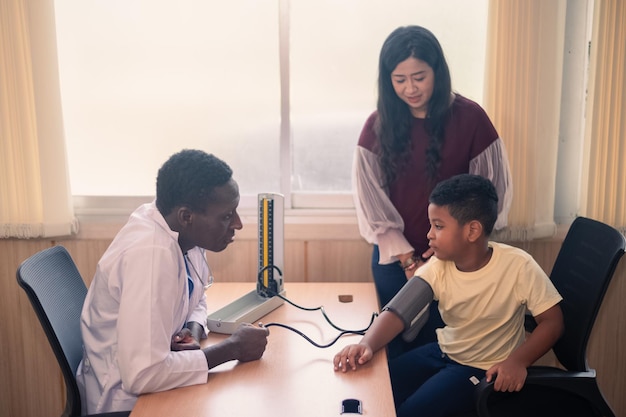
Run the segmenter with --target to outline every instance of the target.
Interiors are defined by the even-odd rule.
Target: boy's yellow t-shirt
[[[439,310],[446,327],[437,330],[438,341],[442,351],[455,361],[462,364],[486,370],[493,365],[506,359],[525,339],[524,316],[527,310],[535,317],[560,302],[562,298],[546,274],[531,256],[521,249],[491,241],[488,245],[494,250],[489,263],[478,271],[470,272],[460,272],[453,262],[440,260],[434,257],[414,273],[431,285],[434,295],[434,299],[439,301]]]

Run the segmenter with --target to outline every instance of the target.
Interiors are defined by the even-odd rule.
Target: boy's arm
[[[537,323],[537,327],[533,331],[527,338],[525,342],[516,349],[511,354],[506,360],[495,365],[486,372],[486,379],[489,383],[495,375],[494,391],[507,391],[511,392],[521,390],[525,381],[527,373],[526,369],[550,350],[562,334],[564,328],[561,307],[557,304],[544,312],[534,317]]]
[[[383,347],[404,330],[404,324],[401,318],[393,312],[387,310],[382,312],[374,321],[359,343],[346,346],[340,352],[336,354],[333,360],[335,371],[341,370],[345,372],[349,369],[356,370],[358,365],[363,365],[371,359],[374,353]]]
[[[396,314],[388,310],[382,312],[372,325],[372,326],[366,333],[359,343],[366,344],[375,352],[385,346],[395,337],[404,330],[404,324],[401,318]]]

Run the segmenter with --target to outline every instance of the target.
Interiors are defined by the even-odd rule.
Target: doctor
[[[84,345],[84,356],[77,373],[84,413],[95,413],[131,410],[140,394],[207,382],[209,369],[231,360],[250,361],[262,358],[267,342],[268,329],[244,324],[228,338],[217,344],[201,349],[199,341],[207,335],[205,325],[207,310],[204,291],[212,279],[203,250],[221,252],[233,241],[235,231],[243,227],[237,211],[240,196],[237,183],[233,180],[231,167],[214,156],[198,150],[183,150],[169,158],[158,171],[155,202],[141,206],[134,212],[101,258],[86,298],[81,317],[81,328]]]

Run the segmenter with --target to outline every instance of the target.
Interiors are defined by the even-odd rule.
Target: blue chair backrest
[[[82,357],[82,338],[80,328],[80,317],[87,291],[86,286],[77,268],[67,250],[61,246],[55,246],[37,253],[27,259],[17,268],[17,280],[19,284],[25,291],[38,317],[61,368],[67,388],[67,399],[65,415],[71,416],[80,415],[80,397],[75,377],[78,366]]]

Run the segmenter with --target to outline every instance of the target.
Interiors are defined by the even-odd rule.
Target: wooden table
[[[325,417],[340,416],[342,399],[359,398],[363,405],[363,416],[396,417],[385,352],[380,350],[369,364],[355,372],[334,372],[332,361],[334,355],[345,345],[358,342],[361,335],[345,335],[329,348],[317,348],[294,332],[280,327],[269,327],[270,331],[267,348],[261,360],[244,363],[233,361],[210,369],[207,383],[153,394],[141,395],[130,417],[156,417],[160,416],[211,417]],[[346,329],[363,329],[369,324],[372,314],[378,310],[374,285],[370,283],[286,283],[284,287],[288,299],[304,307],[316,307],[323,305],[326,313],[337,326]],[[304,333],[319,344],[329,343],[339,333],[326,322],[320,311],[305,311],[285,303],[261,319],[264,324],[273,322],[291,325]],[[215,283],[207,292],[209,310],[216,310],[254,289],[254,283]],[[206,343],[213,344],[228,336],[212,333]],[[339,302],[338,295],[352,295],[353,302]]]

